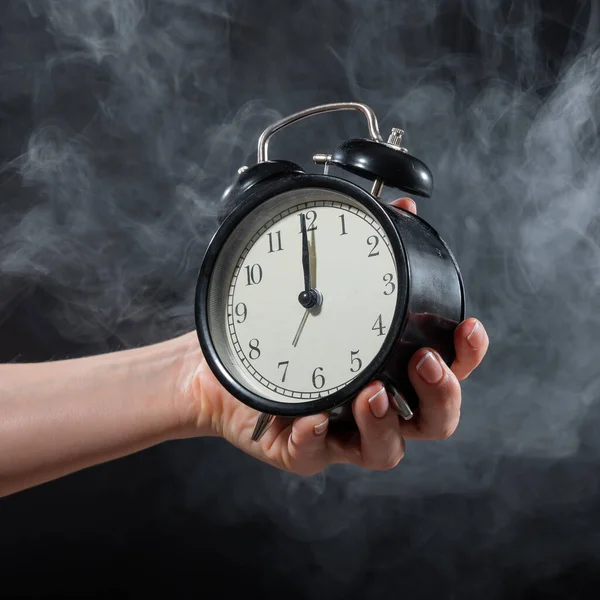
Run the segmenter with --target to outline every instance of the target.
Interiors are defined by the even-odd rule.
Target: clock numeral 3
[[[269,253],[277,252],[282,250],[281,231],[279,230],[274,233],[268,233],[269,243]]]
[[[351,351],[351,363],[352,367],[350,369],[351,372],[358,372],[362,367],[362,360],[357,356],[355,355],[358,355],[360,351],[358,350],[356,351]]]
[[[246,266],[247,284],[245,285],[251,285],[260,283],[262,279],[263,274],[261,266],[259,264],[255,264],[251,266]]]
[[[237,320],[237,323],[242,323],[246,320],[247,314],[247,308],[245,304],[246,303],[241,302],[237,304],[235,308],[235,315],[241,318]]]
[[[278,363],[278,368],[280,368],[284,365],[285,366],[284,369],[282,379],[282,383],[285,382],[287,372],[289,365],[289,361],[283,361]]]
[[[382,315],[380,314],[372,328],[373,331],[379,331],[378,336],[383,336],[386,328],[387,327],[383,325],[382,320]]]
[[[307,212],[305,216],[307,231],[313,231],[317,229],[316,223],[317,213],[313,210]],[[302,233],[302,229],[300,225],[299,233]]]
[[[313,372],[312,376],[312,380],[313,386],[317,389],[322,389],[325,384],[325,379],[323,375],[319,373],[320,372],[324,371],[322,367],[317,367]]]
[[[379,256],[379,251],[375,251],[379,243],[379,239],[376,235],[372,235],[367,238],[367,243],[369,246],[373,246],[373,247],[369,253],[368,256],[369,257]]]
[[[257,339],[252,339],[249,343],[250,350],[249,354],[249,358],[252,360],[256,360],[260,357],[261,353],[259,346],[259,340]]]
[[[383,280],[386,284],[385,288],[391,287],[390,291],[385,291],[384,289],[384,295],[390,295],[395,291],[396,287],[394,283],[393,282],[393,275],[392,273],[388,273],[383,276]]]

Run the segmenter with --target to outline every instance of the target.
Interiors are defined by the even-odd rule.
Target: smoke
[[[198,505],[206,482],[226,498],[232,472],[240,478],[235,494],[219,502],[219,516],[236,522],[264,508],[290,538],[321,541],[341,535],[342,521],[355,530],[354,541],[374,539],[364,528],[365,518],[379,532],[384,515],[368,513],[385,499],[408,499],[439,494],[491,494],[502,506],[489,524],[491,534],[507,528],[511,511],[532,512],[553,494],[552,507],[573,506],[597,491],[575,483],[558,491],[541,482],[537,494],[505,480],[506,461],[530,461],[536,473],[576,460],[598,460],[600,446],[593,431],[598,422],[600,335],[599,159],[600,57],[597,3],[483,0],[380,2],[349,1],[288,3],[266,0],[256,3],[179,0],[29,0],[3,8],[6,34],[0,50],[0,199],[0,276],[19,282],[0,291],[0,306],[8,307],[17,293],[34,287],[49,295],[48,319],[65,339],[93,344],[135,345],[160,339],[193,328],[193,288],[203,251],[214,230],[219,197],[238,167],[254,160],[256,140],[262,129],[280,116],[318,103],[342,100],[364,101],[376,110],[384,136],[391,127],[405,128],[408,151],[427,162],[435,176],[435,198],[419,201],[419,212],[438,230],[456,254],[466,283],[470,314],[482,319],[491,337],[490,351],[482,367],[464,384],[462,422],[454,438],[440,443],[408,444],[406,459],[391,473],[365,473],[339,468],[305,482],[242,462],[231,450],[212,443],[210,457],[201,459],[194,453],[173,465],[188,484],[187,506]],[[359,117],[346,113],[298,124],[295,133],[282,132],[271,146],[271,155],[296,160],[309,169],[312,153],[328,151],[346,137],[366,134]],[[398,194],[386,188],[387,200]]]
[[[407,128],[409,149],[432,165],[436,182],[435,203],[420,202],[420,212],[435,225],[457,253],[470,297],[469,313],[481,316],[491,334],[492,348],[484,369],[465,386],[466,407],[458,439],[478,443],[493,439],[493,453],[551,457],[576,454],[580,439],[579,427],[598,396],[597,356],[600,348],[596,298],[600,272],[597,237],[600,179],[597,172],[600,60],[596,40],[597,9],[577,12],[571,28],[544,15],[538,3],[460,2],[464,20],[450,33],[455,3],[415,3],[385,4],[385,10],[370,12],[374,5],[361,6],[365,10],[344,63],[353,96],[380,99],[385,94],[385,122]],[[543,44],[544,33],[554,38],[553,44],[565,47],[557,60]]]
[[[560,456],[578,451],[579,426],[598,394],[597,355],[600,322],[595,310],[600,265],[597,241],[599,70],[599,52],[593,43],[596,12],[578,14],[570,30],[555,29],[566,49],[551,61],[541,41],[542,29],[553,25],[534,1],[509,6],[502,2],[340,3],[319,25],[306,5],[298,14],[290,40],[275,28],[272,35],[240,40],[244,29],[258,26],[244,3],[119,0],[27,0],[27,6],[37,25],[30,34],[35,49],[24,64],[21,38],[9,38],[3,49],[3,102],[21,100],[20,111],[31,114],[31,127],[22,140],[22,152],[3,163],[2,172],[14,183],[4,199],[0,273],[44,290],[52,299],[49,319],[64,338],[93,343],[115,337],[124,345],[148,342],[192,328],[193,280],[207,241],[214,230],[219,196],[237,167],[251,160],[260,129],[282,114],[310,104],[332,96],[368,102],[378,111],[383,130],[398,124],[406,129],[408,149],[432,166],[436,182],[435,199],[421,202],[420,211],[455,249],[467,284],[471,313],[484,319],[493,345],[485,366],[465,388],[466,406],[458,440],[476,444],[493,434],[497,452]],[[344,136],[357,133],[363,124],[337,115],[317,127],[299,124],[299,135],[282,134],[277,149],[306,164],[313,139],[330,147]],[[323,92],[315,85],[331,71],[340,79]],[[324,43],[302,46],[309,25]],[[277,58],[284,69],[294,61],[294,74],[280,81]],[[240,53],[247,45],[260,61],[252,65]],[[332,16],[345,6],[348,15],[338,27]],[[29,72],[25,90],[14,85],[24,69]],[[275,4],[264,4],[277,15]]]
[[[43,290],[51,297],[50,321],[64,338],[78,342],[99,343],[114,337],[124,346],[151,342],[192,328],[193,279],[207,241],[214,230],[218,200],[234,168],[242,164],[254,143],[257,128],[273,119],[275,113],[252,99],[237,106],[227,100],[228,89],[223,69],[231,60],[227,34],[229,15],[215,3],[172,2],[147,4],[137,1],[46,2],[32,0],[26,4],[43,25],[27,33],[38,51],[25,63],[22,37],[8,38],[3,48],[3,101],[23,114],[31,113],[33,125],[23,138],[21,152],[2,164],[2,173],[12,185],[4,196],[0,272]],[[29,70],[27,90],[16,88],[24,69]],[[6,305],[15,292],[2,299]]]

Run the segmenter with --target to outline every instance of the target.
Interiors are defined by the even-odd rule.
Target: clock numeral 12
[[[262,279],[263,274],[261,266],[258,264],[253,264],[255,265],[245,267],[247,276],[247,286],[260,283]]]
[[[313,231],[317,229],[316,222],[317,217],[317,213],[313,210],[307,212],[305,216],[306,224],[306,231]],[[302,226],[300,226],[299,233],[302,233]]]
[[[378,336],[383,336],[386,328],[387,327],[383,325],[382,320],[382,315],[380,314],[372,328],[373,331],[379,331]]]
[[[279,230],[274,233],[268,233],[269,243],[269,253],[277,252],[282,250],[281,231]],[[273,243],[275,239],[275,244]]]

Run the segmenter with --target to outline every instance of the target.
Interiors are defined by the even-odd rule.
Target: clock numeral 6
[[[250,350],[249,354],[249,358],[252,360],[256,360],[260,357],[261,353],[259,346],[259,340],[257,339],[252,339],[249,343]]]
[[[388,273],[383,276],[383,280],[386,284],[385,288],[387,289],[388,287],[392,288],[388,291],[383,290],[384,295],[390,295],[395,291],[396,287],[394,282],[393,281],[393,275],[392,273]]]
[[[350,369],[351,372],[358,372],[362,367],[362,360],[357,356],[355,355],[358,355],[360,351],[358,350],[356,351],[351,351],[351,365],[352,365]]]
[[[382,315],[380,314],[372,328],[373,331],[378,331],[378,336],[383,336],[386,328],[387,327],[383,325],[382,320]]]
[[[245,267],[246,271],[247,279],[247,286],[260,283],[262,279],[263,273],[261,266],[258,264],[253,264],[255,265]]]
[[[245,304],[246,303],[241,302],[237,304],[235,308],[235,315],[241,318],[237,319],[237,323],[244,323],[247,317],[247,308]]]
[[[317,389],[322,389],[325,384],[325,379],[323,375],[319,373],[320,372],[324,371],[322,367],[317,367],[313,372],[312,376],[312,380],[313,386]]]

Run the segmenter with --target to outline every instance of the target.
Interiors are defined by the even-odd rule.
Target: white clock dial
[[[398,276],[391,244],[381,224],[358,201],[333,191],[310,189],[284,194],[264,205],[248,218],[239,231],[232,234],[218,273],[221,281],[210,296],[225,298],[219,303],[220,319],[225,319],[221,345],[242,384],[266,398],[285,403],[304,402],[332,394],[345,386],[361,373],[378,354],[392,325],[398,294]],[[322,296],[322,306],[307,310],[299,303],[298,296],[304,289],[302,258],[301,214],[305,214],[312,274],[311,286]]]

